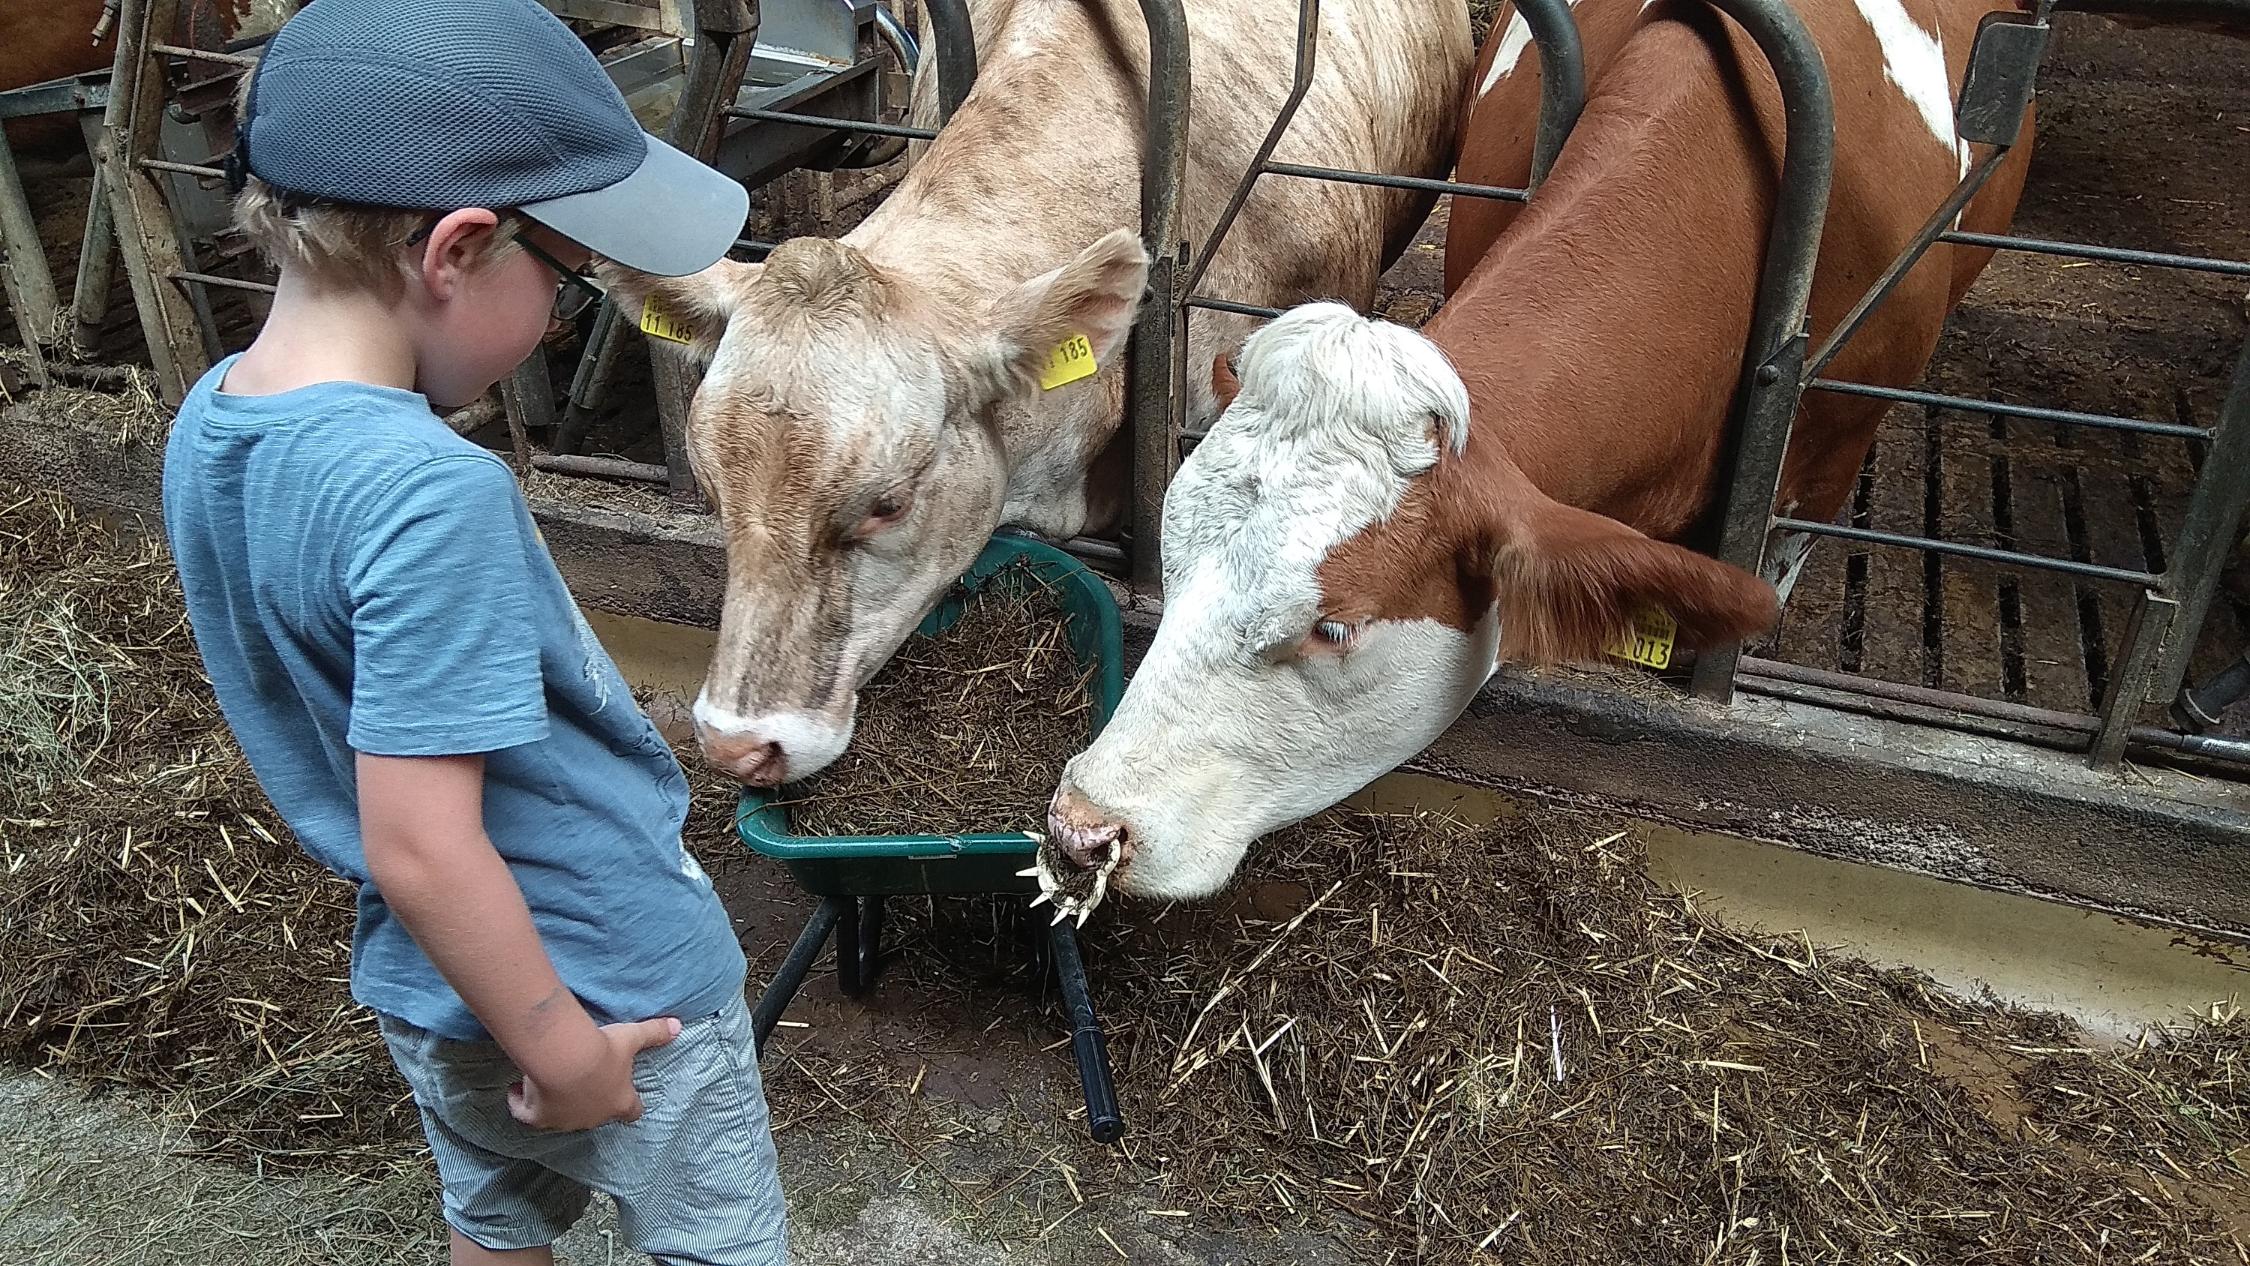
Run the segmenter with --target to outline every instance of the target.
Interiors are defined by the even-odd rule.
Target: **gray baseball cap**
[[[748,210],[748,194],[737,182],[644,132],[594,56],[561,21],[531,0],[312,0],[274,35],[254,73],[231,164],[297,197],[411,210],[514,209],[617,263],[657,275],[684,275],[715,264],[739,236]]]

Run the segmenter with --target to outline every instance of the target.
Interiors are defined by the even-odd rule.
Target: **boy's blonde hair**
[[[253,175],[234,199],[233,224],[277,268],[298,270],[320,286],[368,291],[386,300],[396,300],[419,269],[415,239],[440,213],[296,199]],[[520,219],[506,214],[486,240],[478,265],[498,257],[520,232]]]

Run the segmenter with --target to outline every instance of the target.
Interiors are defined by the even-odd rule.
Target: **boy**
[[[448,430],[433,412],[472,401],[534,349],[553,317],[582,308],[590,252],[658,275],[694,272],[718,260],[743,224],[747,197],[735,183],[644,134],[590,52],[534,0],[314,0],[275,35],[248,88],[234,157],[238,222],[281,267],[270,315],[250,349],[213,367],[182,404],[165,456],[164,513],[197,641],[219,699],[264,788],[312,855],[361,887],[351,980],[414,1094],[439,1171],[454,1263],[543,1263],[596,1189],[615,1195],[626,1240],[662,1262],[767,1264],[785,1260],[784,1214],[744,997],[744,957],[709,883],[679,842],[688,799],[682,771],[577,613],[504,464]]]

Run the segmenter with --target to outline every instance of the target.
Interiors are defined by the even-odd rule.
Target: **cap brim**
[[[720,260],[740,235],[748,213],[748,193],[739,183],[650,135],[646,160],[630,175],[604,188],[521,206],[521,213],[619,265],[660,276],[681,276],[703,270]]]

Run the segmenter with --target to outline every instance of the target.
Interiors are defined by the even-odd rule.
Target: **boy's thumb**
[[[664,1017],[638,1022],[632,1026],[634,1031],[635,1050],[646,1050],[670,1044],[681,1032],[681,1022],[675,1018]]]

